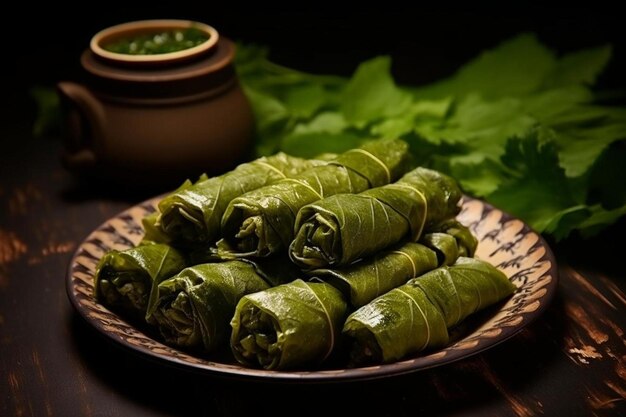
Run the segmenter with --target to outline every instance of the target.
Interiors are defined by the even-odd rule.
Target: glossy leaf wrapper
[[[407,355],[424,350],[444,346],[448,341],[448,328],[454,326],[471,314],[497,302],[512,294],[516,288],[501,271],[486,262],[471,258],[462,257],[452,266],[439,268],[411,280],[405,284],[379,297],[351,314],[345,322],[343,333],[352,340],[351,360],[353,365],[362,365],[370,363],[386,363],[401,359]]]
[[[429,230],[432,232],[444,233],[453,237],[456,241],[459,253],[459,256],[466,257],[473,257],[478,245],[478,240],[466,226],[462,225],[459,221],[454,218],[450,218],[445,220],[434,226]]]
[[[476,238],[469,229],[461,224],[455,219],[447,219],[432,228],[431,232],[424,235],[420,240],[421,243],[435,251],[437,255],[439,266],[449,266],[455,263],[459,257],[473,257],[475,253],[478,243]]]
[[[354,307],[361,307],[377,297],[405,283],[410,279],[441,266],[454,263],[460,254],[474,253],[477,243],[470,230],[453,219],[436,226],[434,230],[451,231],[454,235],[441,232],[425,235],[418,243],[408,242],[363,260],[341,268],[326,268],[313,270],[308,272],[309,276],[329,283],[339,289],[350,300],[350,304]]]
[[[305,282],[300,279],[288,284],[279,286],[243,297],[237,306],[232,322],[231,348],[237,360],[245,365],[274,370],[300,368],[321,363],[330,355],[338,342],[342,326],[347,314],[347,305],[341,293],[329,284]]]
[[[302,207],[328,196],[343,193],[358,193],[373,187],[378,187],[394,181],[404,173],[407,167],[409,156],[408,144],[400,140],[380,140],[367,143],[360,148],[351,150],[340,155],[326,165],[315,167],[299,175],[250,192],[232,200],[226,209],[222,222],[222,231],[225,238],[217,245],[222,251],[229,252],[234,256],[268,256],[288,247],[293,239],[296,215]]]
[[[171,242],[171,238],[166,234],[163,231],[160,227],[157,222],[160,215],[159,211],[156,211],[142,218],[142,225],[144,229],[144,235],[142,239],[139,244],[140,245],[155,243],[165,243],[169,244]]]
[[[357,307],[363,306],[375,298],[405,283],[410,279],[439,266],[436,253],[431,249],[421,244],[409,242],[393,250],[386,251],[378,255],[340,269],[317,269],[309,272],[310,276],[319,279],[332,285],[344,294],[352,306]]]
[[[395,183],[372,189],[356,194],[341,194],[332,196],[303,207],[298,213],[295,226],[295,239],[291,243],[289,253],[293,262],[306,269],[350,264],[354,261],[378,252],[403,240],[417,241],[424,230],[445,219],[455,216],[458,212],[461,192],[456,182],[451,178],[438,172],[423,168],[418,168],[405,175]]]
[[[158,209],[142,218],[142,225],[144,229],[144,235],[139,245],[155,243],[165,243],[170,244],[172,241],[172,237],[165,233],[159,222],[161,214]],[[175,195],[193,186],[194,184],[191,180],[187,179],[175,190],[169,195]],[[207,175],[203,173],[195,184],[197,184],[208,179]]]
[[[144,319],[149,304],[156,301],[158,283],[173,276],[186,267],[185,259],[179,251],[166,244],[146,244],[123,251],[112,250],[104,255],[97,266],[94,281],[94,293],[97,300],[110,307],[121,310],[137,318]]]
[[[473,313],[483,309],[499,301],[513,293],[516,289],[515,285],[510,282],[504,273],[489,263],[475,258],[459,257],[455,264],[446,268],[441,268],[409,281],[406,285],[422,289],[431,301],[441,312],[447,327],[450,328],[456,325]]]
[[[290,156],[283,153],[279,153],[272,156],[260,158],[251,162],[242,164],[233,170],[225,174],[198,182],[192,185],[184,186],[163,199],[159,204],[159,215],[157,223],[163,233],[172,241],[180,245],[196,245],[202,243],[214,243],[220,238],[220,225],[222,217],[227,205],[232,199],[252,190],[271,184],[282,179],[292,177],[315,166],[324,164],[324,162],[315,160],[307,160]]]
[[[229,323],[239,300],[246,294],[264,290],[270,287],[259,265],[242,260],[232,260],[227,262],[202,264],[187,268],[175,276],[159,284],[159,299],[148,315],[148,321],[156,325],[167,343],[177,346],[210,352],[227,342],[230,331]]]

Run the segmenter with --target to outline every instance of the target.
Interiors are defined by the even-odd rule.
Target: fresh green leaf
[[[348,83],[342,96],[341,109],[347,121],[361,127],[372,121],[387,117],[397,116],[408,110],[412,102],[411,95],[396,86],[390,73],[391,61],[389,57],[377,57],[360,65],[353,77]]]
[[[430,101],[426,100],[414,102],[406,112],[398,116],[392,118],[388,118],[371,127],[371,131],[372,135],[386,138],[399,138],[410,132],[421,128],[426,129],[436,126],[443,120],[450,111],[453,102],[451,98],[445,98],[443,99]]]
[[[305,158],[313,158],[320,154],[327,153],[342,153],[350,149],[357,148],[367,139],[352,132],[346,131],[347,132],[330,133],[324,132],[286,135],[281,143],[281,149],[288,154]]]
[[[545,228],[545,232],[552,234],[557,240],[559,240],[567,236],[573,228],[577,227],[580,223],[589,217],[589,211],[586,205],[578,205],[576,206],[570,207],[560,211],[553,215],[550,221]]]
[[[612,210],[606,210],[599,205],[595,205],[590,208],[591,212],[590,216],[584,221],[578,225],[581,231],[582,237],[590,237],[600,232],[603,228],[616,222],[620,218],[626,215],[626,205]]]
[[[409,109],[409,113],[418,117],[425,117],[444,118],[449,112],[454,100],[450,97],[445,97],[437,100],[421,100],[413,103]]]
[[[324,89],[319,85],[313,84],[291,88],[286,94],[284,104],[291,113],[297,117],[308,118],[314,115],[326,102],[326,95]]]
[[[522,102],[523,111],[543,123],[554,124],[558,123],[563,117],[567,117],[567,112],[579,105],[593,101],[593,96],[587,88],[580,86],[571,86],[562,88],[544,91],[526,98]]]
[[[504,42],[494,49],[483,53],[477,58],[465,65],[451,78],[421,89],[417,91],[416,95],[421,98],[439,98],[448,96],[463,97],[472,93],[479,93],[486,98],[496,98],[520,96],[532,93],[539,89],[548,75],[554,71],[556,60],[552,52],[540,43],[533,34],[525,34]]]
[[[506,167],[511,170],[511,175],[502,182],[496,191],[487,196],[489,201],[509,212],[525,219],[535,230],[542,232],[549,226],[562,211],[568,209],[576,204],[570,193],[565,173],[558,163],[558,156],[556,148],[553,142],[540,140],[540,134],[536,131],[523,138],[511,138],[506,145],[506,151],[501,160]]]
[[[626,139],[626,121],[616,121],[612,123],[604,123],[596,126],[584,127],[556,132],[556,143],[560,146],[559,154],[561,166],[565,169],[567,177],[575,177],[585,174],[606,148],[612,143],[616,141]]]
[[[263,90],[267,93],[275,93],[280,90],[296,85],[317,84],[331,89],[345,84],[346,80],[342,77],[331,75],[322,75],[310,74],[299,71],[271,62],[268,58],[269,52],[267,48],[256,45],[246,45],[238,44],[235,60],[236,68],[241,81],[248,87],[252,87],[259,90]]]
[[[608,63],[612,54],[612,49],[610,45],[606,45],[601,47],[583,50],[568,54],[562,57],[557,63],[544,85],[550,88],[572,85],[592,85]]]
[[[307,123],[300,123],[294,127],[294,133],[298,134],[319,133],[330,133],[334,134],[339,133],[348,128],[348,126],[342,114],[337,112],[322,112]]]
[[[626,186],[621,186],[626,136],[626,109],[597,105],[597,94],[590,89],[610,59],[611,47],[607,46],[575,52],[559,57],[539,42],[534,35],[525,34],[507,41],[480,55],[462,67],[450,78],[422,87],[401,87],[396,85],[390,73],[391,62],[388,57],[375,58],[360,65],[350,80],[339,77],[307,74],[269,62],[264,48],[244,49],[236,64],[243,84],[253,95],[251,100],[259,123],[257,151],[266,154],[281,149],[303,156],[312,156],[329,151],[340,152],[368,137],[401,138],[409,143],[415,161],[419,164],[441,170],[457,178],[466,192],[483,198],[519,216],[537,229],[562,239],[575,229],[587,234],[600,229],[621,216],[620,208],[626,204]]]
[[[388,119],[383,121],[376,125],[372,126],[371,131],[373,136],[384,138],[398,138],[412,131],[415,125],[414,118],[410,115],[407,117],[403,117]]]
[[[288,117],[288,112],[284,104],[275,98],[269,95],[261,93],[252,89],[246,89],[246,94],[252,105],[259,128],[264,129],[277,122],[284,120]]]
[[[536,120],[524,113],[520,101],[513,98],[502,99],[494,102],[488,102],[476,95],[470,95],[459,104],[444,126],[426,125],[416,127],[416,131],[419,135],[436,144],[441,142],[452,143],[463,143],[469,148],[476,151],[475,157],[470,158],[477,162],[488,156],[497,157],[503,153],[506,140],[510,137],[523,134],[536,124]]]
[[[263,46],[254,44],[248,44],[236,43],[236,52],[234,60],[237,69],[240,74],[245,73],[251,69],[257,67],[260,63],[265,61],[269,53],[269,49]]]
[[[481,197],[491,194],[498,188],[502,180],[504,169],[502,165],[491,159],[485,159],[477,163],[466,163],[458,162],[451,165],[446,171],[450,173],[453,177],[458,179],[464,191],[473,195]]]

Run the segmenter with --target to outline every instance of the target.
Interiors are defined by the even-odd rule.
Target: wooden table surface
[[[355,415],[375,414],[381,416],[414,415],[477,416],[626,416],[626,282],[623,263],[624,221],[591,241],[571,240],[553,245],[559,265],[560,280],[556,297],[544,315],[512,339],[478,355],[456,363],[408,375],[375,381],[324,385],[279,385],[225,380],[166,367],[117,346],[91,328],[72,309],[65,293],[65,274],[71,254],[89,232],[106,219],[148,196],[136,194],[125,198],[100,188],[81,186],[61,167],[58,157],[62,146],[58,140],[30,137],[30,122],[18,109],[0,127],[0,329],[0,416],[151,416],[174,415],[321,415],[338,408]]]

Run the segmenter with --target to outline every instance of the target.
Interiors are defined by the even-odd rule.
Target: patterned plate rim
[[[505,242],[493,252],[509,251],[527,237],[534,241],[525,253],[529,255],[543,248],[544,252],[531,267],[520,270],[508,278],[521,282],[516,293],[495,314],[505,310],[511,313],[515,319],[512,323],[503,323],[498,327],[488,328],[475,336],[486,324],[447,347],[424,355],[388,364],[367,367],[309,371],[269,371],[244,367],[229,363],[216,362],[193,356],[166,345],[146,335],[118,316],[92,300],[90,292],[78,286],[93,288],[93,282],[85,277],[93,275],[88,267],[78,262],[79,258],[87,256],[95,264],[99,259],[84,248],[86,244],[95,240],[103,243],[95,234],[105,231],[111,234],[114,229],[110,223],[115,220],[133,221],[132,210],[142,209],[147,213],[154,211],[154,207],[161,197],[155,197],[127,209],[108,219],[90,233],[81,243],[73,254],[66,275],[66,289],[69,300],[80,316],[97,330],[122,346],[161,362],[188,370],[219,376],[281,382],[334,382],[375,379],[406,374],[443,365],[460,360],[487,350],[511,338],[539,317],[548,307],[556,292],[558,281],[557,265],[553,253],[545,240],[525,223],[483,201],[469,197],[464,197],[461,218],[469,205],[479,205],[483,207],[480,218],[467,225],[475,231],[485,219],[494,214],[501,216],[498,221],[502,230],[511,224],[522,226],[515,236],[522,236],[512,242]],[[529,311],[522,311],[525,306],[517,297],[525,292],[534,308]],[[541,284],[538,291],[528,293],[527,288],[529,282]],[[131,334],[120,334],[119,327],[111,327],[112,321]],[[530,282],[528,277],[538,269],[544,269]],[[514,264],[519,261],[518,257],[505,261]],[[146,345],[135,344],[132,340],[142,340]],[[98,312],[93,311],[96,304]],[[494,229],[491,233],[499,231]]]

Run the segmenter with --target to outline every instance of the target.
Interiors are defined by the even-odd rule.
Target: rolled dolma
[[[144,230],[144,235],[140,243],[140,244],[151,243],[171,243],[172,238],[164,232],[159,223],[160,213],[158,210],[150,214],[149,214],[142,219],[142,223]],[[175,190],[170,195],[175,195],[193,186],[194,184],[191,180],[187,179]],[[207,174],[202,174],[195,184],[197,184],[208,179]]]
[[[160,213],[156,211],[142,218],[142,223],[144,230],[144,235],[139,245],[154,243],[170,243],[171,239],[168,235],[164,233],[157,223]]]
[[[419,241],[436,252],[440,266],[448,266],[454,264],[459,257],[473,257],[478,244],[476,237],[472,235],[471,231],[466,227],[461,224],[455,219],[447,219],[432,228],[430,233],[425,234]]]
[[[279,268],[271,263],[283,263],[280,259],[266,262],[265,265],[244,260],[233,260],[220,263],[206,263],[187,268],[159,285],[159,300],[148,313],[148,321],[156,325],[167,343],[177,346],[210,352],[226,342],[230,333],[229,323],[233,315],[236,306],[241,297],[247,294],[267,289],[272,285],[288,282],[295,279],[297,275],[290,275],[293,270],[289,268]]]
[[[368,256],[397,243],[403,240],[417,241],[425,229],[458,213],[461,192],[455,180],[441,173],[423,168],[418,168],[405,175],[395,183],[372,189],[356,194],[341,194],[331,196],[304,207],[298,213],[295,225],[295,237],[289,248],[290,259],[303,268],[314,268],[347,265],[358,259]]]
[[[192,245],[202,243],[215,243],[220,235],[220,224],[222,216],[227,205],[232,199],[247,192],[275,182],[282,179],[292,177],[310,168],[325,163],[320,161],[303,159],[289,156],[282,152],[272,156],[260,158],[251,162],[242,164],[233,170],[223,175],[198,182],[190,186],[182,187],[162,200],[158,205],[160,214],[157,220],[157,224],[170,240],[180,245]]]
[[[473,257],[479,242],[469,229],[454,218],[450,218],[445,220],[434,226],[429,230],[432,232],[444,233],[453,237],[456,241],[459,252],[459,256],[466,257]]]
[[[477,240],[465,226],[452,219],[444,222],[436,226],[436,230],[448,231],[454,235],[441,232],[425,235],[418,243],[408,242],[341,268],[326,268],[309,271],[307,275],[329,283],[342,292],[349,300],[351,305],[358,308],[392,289],[404,284],[409,280],[435,268],[454,263],[460,255],[473,254],[477,244]]]
[[[97,265],[94,281],[94,294],[97,300],[110,307],[124,312],[138,318],[144,319],[149,303],[156,300],[158,284],[182,270],[186,265],[183,255],[177,250],[166,244],[147,244],[123,251],[112,250],[105,254]]]
[[[515,285],[510,282],[504,273],[489,263],[475,258],[459,257],[453,266],[438,269],[408,282],[407,285],[422,289],[427,295],[429,299],[441,312],[447,327],[450,328],[458,324],[468,316],[493,304],[512,294],[516,289]]]
[[[293,239],[295,218],[299,208],[328,196],[340,193],[358,193],[370,188],[384,185],[396,180],[406,169],[409,157],[408,145],[402,140],[380,140],[367,143],[360,148],[348,151],[340,155],[326,165],[315,167],[297,176],[279,181],[274,184],[252,191],[234,199],[229,203],[222,220],[222,230],[224,238],[218,246],[225,252],[229,252],[235,256],[269,256],[283,248],[287,248]]]
[[[347,304],[338,290],[326,283],[314,283],[297,280],[289,284],[279,286],[243,297],[238,304],[232,322],[231,348],[236,359],[244,365],[261,367],[267,369],[286,369],[321,363],[330,355],[339,339],[341,328],[347,314]]]
[[[501,271],[486,262],[471,258],[460,257],[453,266],[439,268],[411,280],[404,285],[390,291],[357,310],[348,317],[342,331],[351,341],[351,365],[360,365],[396,361],[409,354],[432,348],[444,346],[448,341],[448,328],[457,324],[469,315],[494,303],[512,294],[516,288]]]
[[[344,294],[352,306],[357,307],[363,306],[375,298],[407,282],[408,280],[438,267],[438,260],[435,251],[421,244],[409,242],[397,248],[383,252],[375,256],[340,269],[318,269],[308,272],[309,276],[319,279],[332,285]]]

